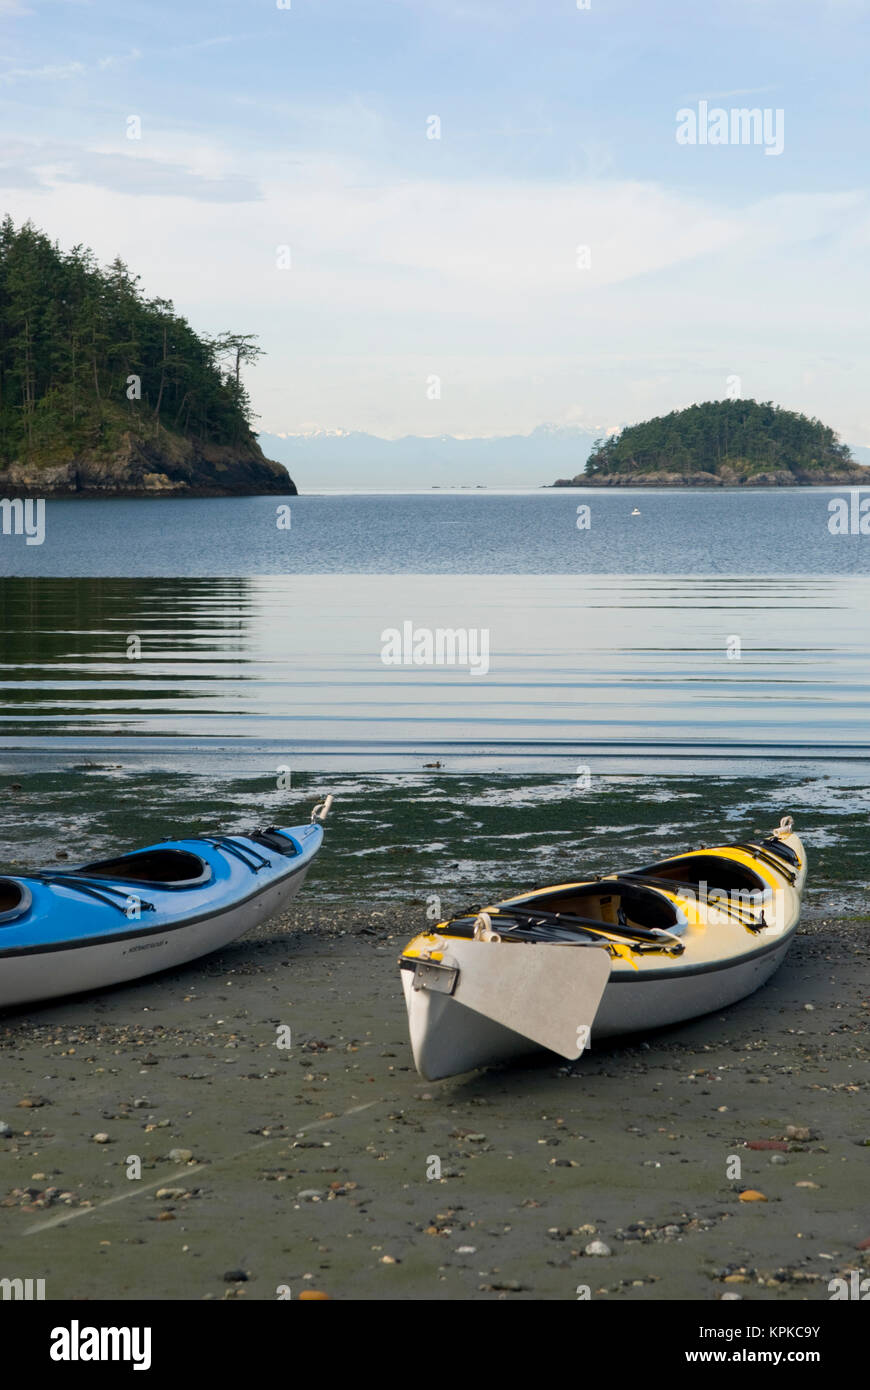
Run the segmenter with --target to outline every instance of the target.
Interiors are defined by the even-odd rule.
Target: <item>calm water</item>
[[[286,576],[239,579],[7,580],[3,585],[0,746],[40,757],[54,749],[157,752],[218,763],[241,757],[262,768],[284,762],[295,769],[420,770],[425,762],[441,761],[446,770],[543,771],[583,764],[602,770],[754,767],[770,760],[830,768],[869,754],[870,580],[864,576],[754,579],[609,576]],[[460,628],[489,633],[489,670],[477,676],[462,666],[388,666],[382,660],[382,633],[407,622],[418,628]]]
[[[296,821],[328,789],[337,795],[338,813],[318,878],[319,893],[420,896],[442,891],[454,908],[481,892],[647,860],[684,845],[763,830],[790,810],[813,851],[816,909],[860,907],[869,872],[870,538],[829,534],[826,490],[762,493],[553,493],[311,497],[293,500],[291,530],[275,527],[277,500],[50,502],[43,546],[0,535],[0,730],[0,869],[47,862],[63,844],[81,859],[191,831]],[[383,632],[406,624],[486,632],[490,658],[484,675],[460,666],[388,666],[382,661]],[[577,530],[577,506],[591,505],[591,530]],[[290,786],[277,787],[277,768],[289,768]]]
[[[277,498],[142,500],[57,500],[46,503],[44,544],[28,546],[23,536],[0,536],[0,575],[95,576],[232,576],[301,573],[695,574],[699,575],[870,574],[870,537],[830,535],[828,502],[847,489],[778,489],[754,491],[580,491],[571,489],[514,493],[433,491],[425,494],[327,495],[285,499],[291,509],[290,528],[278,530]],[[577,505],[591,507],[590,529],[577,529]]]

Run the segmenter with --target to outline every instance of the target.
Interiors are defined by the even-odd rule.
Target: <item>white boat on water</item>
[[[593,1039],[653,1029],[727,1007],[755,991],[779,968],[791,944],[798,924],[807,866],[805,849],[786,816],[766,839],[694,850],[638,870],[546,887],[445,922],[410,941],[399,960],[415,1064],[423,1077],[436,1079],[545,1048],[573,1061]]]

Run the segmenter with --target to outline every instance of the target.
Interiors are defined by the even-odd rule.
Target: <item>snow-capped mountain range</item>
[[[606,427],[541,425],[528,434],[486,437],[426,436],[409,435],[392,441],[363,432],[334,429],[315,429],[299,434],[262,433],[258,439],[266,456],[285,465],[302,493],[323,487],[419,488],[461,486],[538,486],[551,483],[558,476],[572,476],[581,471],[596,439],[605,435]]]
[[[459,486],[532,487],[552,484],[558,477],[573,477],[582,471],[595,440],[607,436],[607,426],[542,424],[526,435],[472,437],[411,435],[392,440],[357,431],[317,428],[300,433],[262,433],[258,439],[266,456],[285,465],[301,493],[326,488],[388,488],[410,489]],[[855,461],[870,465],[870,447],[851,446]]]

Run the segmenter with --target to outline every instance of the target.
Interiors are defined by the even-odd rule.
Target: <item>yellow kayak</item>
[[[806,853],[789,816],[779,826],[762,840],[699,848],[640,869],[545,887],[443,922],[409,942],[399,960],[415,1063],[422,1076],[436,1079],[543,1048],[576,1060],[595,1037],[649,1030],[733,1005],[763,985],[782,963],[796,931],[806,876]]]

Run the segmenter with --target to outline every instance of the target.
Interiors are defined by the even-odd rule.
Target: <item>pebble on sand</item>
[[[310,1289],[312,1290],[304,1290],[299,1293],[297,1301],[329,1301],[331,1296],[324,1291]]]
[[[748,1189],[739,1194],[739,1200],[742,1202],[767,1202],[767,1197],[758,1190]]]
[[[169,1153],[168,1157],[171,1161],[181,1163],[187,1163],[193,1160],[193,1154],[191,1150],[184,1148],[173,1148]]]
[[[111,1142],[108,1134],[104,1132],[100,1132],[93,1135],[93,1142],[103,1145]]]
[[[585,1247],[584,1254],[592,1256],[608,1256],[612,1253],[610,1247],[600,1240],[594,1240]]]

